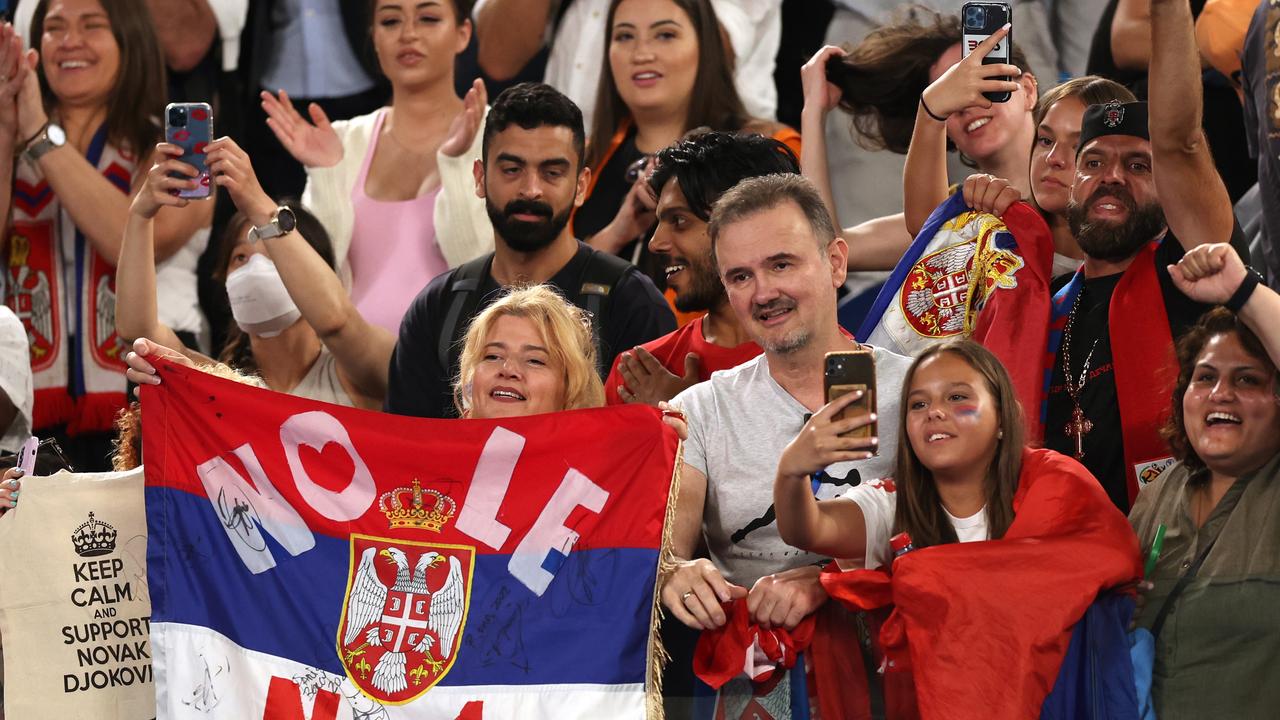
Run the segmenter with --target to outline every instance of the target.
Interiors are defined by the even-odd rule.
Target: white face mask
[[[276,336],[300,319],[300,313],[290,296],[272,260],[263,254],[255,254],[243,265],[227,275],[226,287],[233,316],[240,329],[252,335],[268,338]]]

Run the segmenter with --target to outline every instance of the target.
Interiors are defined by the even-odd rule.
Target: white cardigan
[[[494,238],[483,200],[476,195],[473,168],[481,153],[484,124],[483,118],[472,145],[461,157],[450,157],[437,150],[436,157],[441,186],[435,202],[434,219],[436,241],[450,269],[494,250]],[[332,239],[336,267],[345,284],[350,284],[350,269],[347,260],[353,231],[354,215],[351,194],[368,151],[378,111],[351,119],[332,123],[344,147],[343,158],[333,167],[307,167],[307,183],[300,201],[318,218]]]

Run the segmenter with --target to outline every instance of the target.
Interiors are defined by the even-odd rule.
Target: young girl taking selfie
[[[917,706],[922,717],[956,717],[947,708],[984,708],[985,717],[1037,716],[1063,664],[1073,629],[1102,591],[1132,581],[1139,573],[1137,540],[1123,516],[1081,464],[1054,451],[1024,447],[1021,413],[1008,373],[989,351],[969,339],[930,347],[917,358],[905,380],[894,478],[860,481],[841,498],[815,500],[810,477],[834,463],[863,458],[867,452],[851,449],[862,441],[842,436],[875,420],[873,414],[833,420],[855,397],[844,395],[814,415],[781,456],[773,493],[780,537],[793,546],[839,559],[839,570],[829,568],[822,578],[825,591],[846,605],[861,610],[892,608],[877,636],[886,659],[886,697],[898,707]],[[1113,623],[1122,640],[1127,617]]]

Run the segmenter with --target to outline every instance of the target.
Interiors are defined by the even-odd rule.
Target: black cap
[[[1091,105],[1085,110],[1082,120],[1081,132],[1077,148],[1077,156],[1087,143],[1096,138],[1109,135],[1127,135],[1149,140],[1148,119],[1148,102],[1132,102],[1122,103],[1113,101],[1099,105]]]

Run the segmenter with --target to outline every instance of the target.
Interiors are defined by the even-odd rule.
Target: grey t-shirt
[[[771,377],[766,354],[728,370],[714,372],[710,379],[683,391],[672,402],[683,409],[689,425],[689,440],[684,444],[683,462],[707,476],[707,492],[703,515],[703,531],[712,561],[730,582],[749,588],[758,578],[776,572],[817,562],[824,558],[786,545],[779,536],[774,516],[772,493],[779,457],[788,443],[798,434],[809,411]],[[835,464],[826,469],[828,477],[816,490],[820,500],[839,496],[854,484],[893,475],[898,433],[902,384],[913,359],[873,347],[877,385],[877,408],[880,452],[870,460]]]

